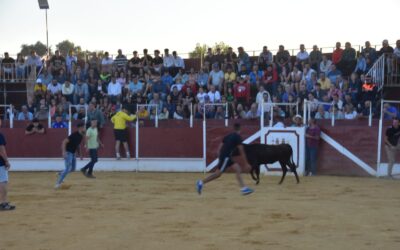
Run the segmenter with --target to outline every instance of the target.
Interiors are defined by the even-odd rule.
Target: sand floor
[[[52,190],[56,177],[54,172],[36,173],[15,173],[10,173],[10,199],[18,207],[14,212],[0,212],[0,249],[132,249],[334,249],[400,249],[400,181],[369,178],[329,177],[303,177],[297,186],[293,177],[288,176],[282,186],[277,185],[278,177],[262,177],[260,185],[255,187],[256,192],[248,196],[241,196],[233,174],[225,174],[218,180],[206,186],[202,196],[196,194],[194,184],[196,179],[203,178],[204,174],[147,173],[96,173],[97,179],[87,179],[79,173],[74,173],[67,177],[66,183],[73,185],[69,190]],[[245,180],[250,184],[250,177],[246,175]]]

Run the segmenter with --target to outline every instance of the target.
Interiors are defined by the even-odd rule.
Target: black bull
[[[258,184],[260,180],[259,176],[260,172],[260,164],[271,164],[278,161],[280,163],[283,173],[279,185],[283,182],[287,172],[287,166],[293,172],[296,178],[297,183],[299,183],[299,178],[296,169],[297,168],[293,161],[293,152],[292,147],[288,144],[269,145],[265,144],[243,144],[247,159],[252,168],[250,173],[253,179]]]

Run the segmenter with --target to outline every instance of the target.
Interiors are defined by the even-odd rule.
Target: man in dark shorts
[[[242,139],[240,135],[240,124],[236,123],[234,126],[234,132],[231,133],[224,137],[222,142],[219,147],[219,160],[216,171],[207,177],[203,180],[197,180],[197,192],[201,195],[203,185],[211,181],[220,177],[221,175],[227,168],[232,166],[235,170],[237,179],[241,188],[241,192],[243,195],[252,194],[253,190],[245,186],[241,174],[241,168],[239,164],[234,162],[231,158],[232,156],[241,156],[245,163],[244,163],[248,169],[251,169],[250,165],[248,164],[247,159],[242,143]],[[239,150],[234,151],[240,153],[239,155],[236,153],[232,155],[236,146]]]
[[[114,133],[116,144],[115,143],[116,159],[120,161],[121,157],[119,152],[120,150],[120,144],[122,143],[125,149],[127,159],[131,158],[130,157],[129,149],[127,141],[128,137],[126,122],[130,122],[136,119],[136,115],[130,114],[126,106],[124,104],[121,111],[117,112],[111,119],[111,121],[114,125]]]
[[[398,152],[400,152],[400,141],[399,143],[400,136],[400,132],[399,119],[394,117],[393,121],[392,126],[386,130],[385,143],[385,149],[387,154],[388,162],[388,176],[393,179],[393,174],[392,172],[393,166],[395,162],[396,154]]]
[[[56,189],[60,188],[63,181],[67,175],[71,172],[75,171],[76,165],[76,152],[85,134],[85,124],[80,122],[77,126],[78,130],[73,133],[63,140],[61,148],[62,150],[62,154],[65,160],[65,169],[61,172],[59,174],[58,179],[55,186]]]
[[[0,211],[5,211],[14,210],[15,206],[10,204],[8,201],[7,193],[8,187],[8,171],[10,167],[10,162],[9,164],[8,158],[5,147],[6,143],[4,136],[0,132]],[[0,121],[0,127],[1,125],[1,119]]]

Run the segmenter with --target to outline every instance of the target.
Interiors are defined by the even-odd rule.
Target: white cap
[[[36,81],[36,83],[42,83],[42,81],[39,77]]]

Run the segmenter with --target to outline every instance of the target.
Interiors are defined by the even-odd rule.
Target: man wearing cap
[[[39,78],[38,78],[34,87],[34,95],[37,101],[38,100],[39,100],[46,97],[47,87],[43,84],[41,79]]]
[[[65,169],[59,173],[58,178],[55,185],[55,189],[57,189],[61,187],[61,185],[66,177],[69,173],[75,171],[76,165],[76,152],[78,149],[85,134],[85,128],[84,123],[79,123],[77,126],[77,131],[74,132],[65,139],[63,141],[61,146],[62,152],[63,157],[65,161]]]
[[[298,114],[294,116],[292,120],[293,122],[292,127],[303,127],[303,125],[302,116]]]

